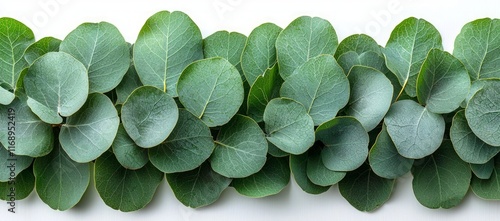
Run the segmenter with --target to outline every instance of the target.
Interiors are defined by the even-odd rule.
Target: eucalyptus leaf
[[[32,164],[33,158],[26,156],[20,156],[10,151],[9,151],[0,144],[0,182],[5,182],[12,181],[12,178],[14,178],[19,174],[26,169]]]
[[[178,109],[174,99],[162,91],[152,86],[143,86],[134,90],[123,105],[121,111],[121,117],[124,128],[137,145],[144,148],[150,148],[160,144],[170,135],[178,120]]]
[[[30,45],[26,50],[24,54],[24,57],[27,62],[31,65],[34,61],[45,54],[49,52],[57,52],[59,51],[59,47],[62,41],[59,39],[52,37],[45,37],[41,39]]]
[[[135,43],[133,52],[134,64],[141,81],[145,85],[150,85],[158,88],[162,90],[172,97],[177,97],[177,83],[183,69],[192,62],[203,58],[203,53],[202,36],[199,29],[189,16],[181,12],[176,11],[171,13],[167,11],[160,11],[149,18],[143,26]]]
[[[72,115],[78,111],[84,104],[87,98],[89,90],[89,85],[87,71],[84,65],[69,54],[62,52],[49,52],[38,59],[32,64],[24,78],[24,85],[26,93],[28,97],[28,105],[35,114],[43,121],[50,124],[59,124],[63,122],[62,117],[67,117]]]
[[[282,150],[277,147],[272,143],[268,141],[268,154],[274,157],[279,157],[277,158],[286,157],[290,155],[290,154]]]
[[[15,94],[1,87],[0,88],[0,105],[7,105],[11,103],[15,98]]]
[[[179,79],[178,88],[179,100],[185,108],[199,118],[210,127],[220,126],[226,124],[237,112],[243,102],[244,94],[243,83],[238,71],[234,66],[225,59],[217,57],[218,58],[211,58],[198,61],[192,63],[184,70]]]
[[[291,22],[279,35],[276,41],[277,58],[279,65],[281,77],[285,80],[300,66],[310,59],[322,54],[328,54],[333,55],[338,45],[337,35],[333,27],[330,22],[321,18],[315,17],[302,16]]]
[[[470,164],[471,169],[475,176],[480,179],[490,179],[491,176],[493,172],[495,165],[495,158],[493,158],[486,163],[484,164]]]
[[[95,185],[96,189],[104,203],[113,209],[125,212],[135,211],[144,208],[152,200],[157,188],[163,179],[163,174],[152,165],[148,163],[140,169],[136,170],[129,170],[121,166],[112,153],[106,152],[95,161]]]
[[[310,150],[307,161],[307,166],[306,170],[307,176],[311,182],[317,185],[322,186],[332,186],[340,181],[346,176],[346,172],[339,172],[328,169],[324,164],[321,155],[321,151],[317,150]]]
[[[308,177],[307,173],[308,159],[308,152],[300,155],[290,155],[290,168],[296,183],[298,184],[301,189],[307,193],[316,195],[327,191],[331,186],[322,186],[314,184]]]
[[[385,60],[383,56],[376,53],[372,51],[364,52],[366,53],[359,54],[353,51],[349,51],[337,57],[337,61],[344,71],[345,74],[347,75],[353,66],[359,65],[364,66],[371,67],[380,71],[389,72],[385,64]],[[398,84],[399,86],[399,81]]]
[[[148,153],[147,149],[142,148],[136,145],[134,141],[128,135],[122,124],[120,124],[115,138],[112,145],[112,150],[117,160],[124,168],[132,170],[136,170],[141,168],[145,166],[149,162]]]
[[[16,176],[15,181],[9,182],[0,182],[0,200],[13,201],[22,200],[26,198],[32,193],[35,186],[35,178],[33,174],[33,170],[30,166],[29,168],[21,172]],[[12,192],[14,192],[14,200],[11,199]],[[14,191],[11,189],[14,188]]]
[[[286,80],[283,84],[280,90],[280,95],[297,101],[306,107],[307,111],[312,118],[316,126],[329,120],[334,118],[339,110],[345,106],[349,99],[349,82],[341,68],[337,63],[332,55],[320,55],[307,61],[296,69]]]
[[[371,37],[365,34],[355,34],[350,36],[349,36],[341,41],[338,46],[335,53],[335,58],[338,59],[342,55],[349,52],[353,52],[360,55],[367,52],[373,52],[378,55],[383,56],[381,48],[375,40]]]
[[[136,71],[134,66],[132,65],[131,65],[120,83],[115,89],[117,97],[117,103],[122,104],[125,102],[128,97],[133,91],[141,86],[143,86]]]
[[[181,203],[188,207],[195,208],[206,206],[215,202],[220,196],[223,191],[228,187],[232,180],[223,176],[213,171],[208,163],[204,163],[199,167],[190,171],[178,173],[166,174],[166,178],[176,197]]]
[[[262,122],[265,109],[270,100],[279,97],[279,90],[283,82],[279,74],[278,65],[274,65],[274,66],[266,70],[264,74],[259,76],[255,80],[255,82],[250,89],[248,94],[247,105],[247,114],[257,122]]]
[[[471,184],[471,188],[474,193],[479,197],[483,199],[492,200],[500,200],[500,186],[498,185],[500,182],[500,157],[496,157],[492,161],[493,169],[490,177],[486,179],[482,179],[477,177],[473,177]]]
[[[313,145],[315,140],[314,129],[314,124],[312,118],[308,115],[305,107],[296,101],[284,98],[275,98],[268,103],[264,112],[263,119],[265,123],[265,129],[268,141],[272,143],[277,147],[285,152],[298,155],[303,153]]]
[[[242,82],[246,80],[241,68],[241,59],[242,53],[247,37],[241,33],[224,31],[218,31],[207,37],[203,41],[203,46],[204,58],[221,57],[229,61],[232,65],[236,67],[240,73],[242,78]]]

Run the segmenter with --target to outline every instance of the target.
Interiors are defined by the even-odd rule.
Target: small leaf
[[[214,171],[228,178],[241,178],[249,176],[261,170],[265,163],[268,149],[265,135],[256,122],[250,118],[242,115],[236,115],[229,123],[221,127],[215,143],[215,148],[210,160],[211,166]]]
[[[179,173],[166,174],[167,180],[174,193],[174,194],[179,201],[186,206],[193,208],[203,207],[213,203],[218,199],[223,191],[228,187],[232,180],[223,176],[213,171],[208,163],[206,163],[191,171]]]
[[[272,143],[268,141],[268,154],[274,157],[279,157],[277,158],[286,157],[290,155],[290,154],[286,152],[285,152],[277,147]]]
[[[383,119],[390,107],[393,95],[393,88],[389,79],[381,72],[372,68],[360,66],[354,66],[350,71],[348,75],[350,86],[350,96],[346,111],[346,114],[355,118],[360,122],[367,131],[373,130]]]
[[[280,27],[272,23],[265,23],[255,28],[248,37],[243,50],[241,58],[241,67],[248,83],[252,86],[259,76],[263,75],[268,69],[275,65],[276,61],[276,50],[275,45],[277,37],[282,30]]]
[[[178,88],[179,99],[185,108],[196,116],[201,119],[210,127],[220,126],[226,124],[237,112],[243,102],[244,92],[242,80],[236,68],[226,60],[222,58],[211,58],[194,62],[185,69],[179,79]]]
[[[368,155],[369,136],[359,121],[351,117],[336,117],[336,118],[321,125],[316,130],[316,139],[322,142],[325,146],[321,153],[322,161],[326,168],[335,171],[353,171],[364,163]]]
[[[271,68],[266,70],[262,76],[258,76],[255,80],[255,82],[250,89],[248,94],[247,105],[247,112],[249,116],[258,122],[262,122],[263,118],[264,111],[266,107],[270,100],[279,97],[279,90],[283,82],[283,81],[279,75],[278,67],[279,66],[275,65]]]
[[[147,164],[139,170],[129,170],[121,166],[112,153],[106,152],[95,161],[95,185],[96,189],[104,203],[113,209],[125,212],[135,211],[144,208],[152,200],[157,188],[163,179],[163,174],[159,171],[151,164]]]
[[[418,201],[423,205],[429,208],[450,208],[458,205],[463,199],[467,193],[471,179],[471,172],[468,164],[464,162],[457,156],[452,147],[451,142],[445,141],[439,149],[433,154],[424,159],[415,162],[412,172],[414,178],[413,181],[413,191]]]
[[[235,32],[222,31],[218,31],[207,37],[203,40],[203,44],[204,58],[221,57],[227,60],[234,66],[235,66],[240,73],[243,81],[247,78],[245,78],[241,69],[241,57],[244,46],[247,39],[245,35]]]
[[[475,195],[483,199],[492,200],[500,200],[500,186],[498,185],[500,182],[500,157],[495,157],[495,159],[491,161],[493,165],[493,169],[490,177],[486,179],[482,179],[477,177],[473,177],[471,184],[471,188]]]
[[[377,54],[382,56],[381,46],[379,46],[377,42],[371,37],[367,35],[363,34],[355,34],[350,36],[349,36],[341,41],[338,46],[335,53],[335,58],[337,59],[342,55],[349,52],[353,52],[360,55],[367,52],[373,52]]]
[[[15,98],[15,94],[1,87],[0,88],[0,105],[7,105],[11,103]]]
[[[232,185],[236,190],[239,193],[245,196],[253,198],[259,198],[277,194],[283,190],[287,186],[290,181],[290,169],[289,162],[288,158],[284,157],[278,158],[273,157],[269,157],[266,162],[263,168],[258,172],[248,177],[233,180]]]
[[[291,76],[295,69],[303,64],[310,59],[322,54],[328,54],[333,55],[338,45],[338,41],[336,33],[330,22],[321,18],[315,17],[302,16],[291,22],[279,35],[276,41],[277,58],[279,65],[281,77],[285,80],[290,76]]]
[[[70,55],[63,52],[51,52],[44,55],[35,61],[29,69],[24,79],[24,85],[28,99],[27,103],[31,109],[41,120],[50,124],[59,124],[63,122],[62,116],[67,117],[72,115],[82,107],[87,99],[89,86],[87,72],[84,65]]]
[[[141,81],[145,85],[150,85],[158,88],[165,92],[172,97],[177,97],[177,83],[183,69],[192,62],[203,58],[202,37],[200,30],[188,15],[177,11],[171,13],[167,11],[160,11],[149,18],[142,28],[135,44],[133,52],[134,64]]]
[[[296,69],[287,79],[283,84],[280,91],[280,95],[297,101],[303,105],[313,120],[315,125],[318,125],[336,117],[338,111],[346,105],[349,99],[349,82],[341,68],[337,63],[332,55],[321,55],[307,61]]]
[[[41,200],[53,209],[62,211],[70,209],[78,203],[89,186],[90,178],[90,167],[88,163],[76,163],[66,154],[57,143],[56,146],[50,154],[36,159],[33,166],[34,174],[36,182],[36,191]]]
[[[158,145],[164,141],[169,135],[175,126],[178,120],[178,109],[174,99],[167,94],[158,89],[151,86],[142,86],[137,89],[131,94],[123,105],[121,111],[122,122],[125,129],[134,142],[139,146],[145,148],[150,148]]]
[[[493,158],[486,163],[484,164],[470,164],[471,169],[475,176],[480,179],[490,179],[491,176],[493,172],[495,166],[494,162],[495,158]]]
[[[133,91],[141,86],[143,86],[135,69],[135,66],[131,65],[128,70],[126,74],[124,76],[121,82],[115,89],[117,97],[117,102],[115,103],[122,104],[125,102],[128,97]]]
[[[30,166],[33,160],[33,158],[26,156],[20,156],[10,151],[6,148],[0,144],[0,182],[6,182],[11,181],[11,178],[19,174]]]
[[[411,17],[398,24],[392,32],[384,50],[383,51],[386,58],[387,67],[396,75],[405,92],[411,97],[416,97],[416,83],[418,73],[430,49],[437,48],[442,50],[442,42],[440,33],[434,26],[425,20]]]
[[[467,71],[461,62],[450,54],[438,49],[432,49],[429,52],[423,64],[417,79],[417,96],[420,103],[425,106],[431,112],[440,114],[452,112],[459,107],[461,103],[466,97],[469,91],[471,83]]]
[[[76,162],[83,163],[93,161],[110,148],[117,133],[119,125],[119,120],[117,112],[109,98],[102,94],[95,93],[89,95],[87,101],[79,111],[66,119],[66,123],[62,125],[59,137],[61,145],[70,158]]]
[[[353,172],[348,172],[345,178],[339,182],[339,190],[342,196],[355,208],[360,211],[372,211],[378,208],[388,201],[392,193],[394,187],[395,181],[390,179],[382,178],[373,173],[373,172],[367,164],[365,164]]]
[[[385,118],[385,124],[387,127],[387,131],[397,149],[398,153],[405,158],[416,159],[422,158],[431,154],[436,150],[437,150],[442,142],[445,130],[445,123],[442,116],[431,112],[417,103],[411,100],[402,100],[393,104],[390,109]]]
[[[0,200],[11,201],[21,200],[26,198],[32,193],[35,186],[35,178],[33,174],[33,170],[30,166],[28,169],[24,170],[16,176],[15,181],[11,182],[0,182]],[[14,191],[10,188],[15,188],[15,191]]]
[[[136,145],[135,143],[129,136],[126,132],[122,124],[119,125],[116,137],[113,142],[112,147],[113,152],[117,160],[124,168],[132,170],[136,170],[141,168],[149,162],[148,153],[147,149],[142,148]]]
[[[301,189],[307,193],[316,195],[327,191],[331,186],[320,186],[313,183],[308,177],[307,173],[308,157],[308,152],[300,155],[290,155],[290,167],[294,178],[296,183],[298,184]]]
[[[52,52],[57,52],[59,51],[59,47],[61,43],[61,40],[51,37],[45,37],[30,45],[26,50],[24,54],[24,57],[27,62],[31,65],[37,59],[47,53]]]
[[[352,67],[357,65],[371,67],[385,73],[386,72],[390,72],[385,65],[385,60],[383,56],[371,51],[366,52],[358,55],[355,51],[350,51],[343,54],[338,57],[337,61],[344,71],[347,76]],[[398,83],[399,86],[399,82]]]
[[[304,106],[292,100],[283,98],[277,98],[270,101],[266,107],[263,118],[267,135],[267,139],[277,147],[285,152],[298,155],[303,153],[314,144],[314,124],[312,118],[308,115]]]
[[[345,176],[347,172],[339,172],[328,169],[324,164],[321,155],[321,151],[317,150],[310,150],[307,161],[307,176],[311,182],[317,185],[322,186],[331,186],[337,183],[342,180]]]
[[[214,142],[209,127],[200,120],[185,109],[179,109],[179,119],[174,129],[167,139],[161,144],[149,150],[149,158],[153,165],[163,172],[170,173],[183,172],[195,169],[208,159],[214,150]]]
[[[491,146],[485,143],[474,134],[470,128],[467,122],[465,115],[465,111],[461,110],[454,115],[452,125],[450,129],[450,135],[451,141],[456,152],[460,158],[466,162],[476,164],[483,164],[487,162],[495,156],[500,152],[500,148]]]

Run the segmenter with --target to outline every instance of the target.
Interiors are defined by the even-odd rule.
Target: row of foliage
[[[277,194],[289,184],[291,177],[308,194],[321,194],[337,183],[341,195],[359,211],[372,211],[388,201],[398,178],[411,172],[414,195],[421,204],[430,208],[449,208],[458,205],[471,189],[480,199],[500,199],[500,87],[500,20],[485,18],[467,23],[456,38],[453,53],[444,52],[440,34],[433,25],[422,19],[408,18],[395,27],[385,48],[365,34],[352,35],[339,42],[333,26],[326,20],[315,17],[299,17],[283,29],[272,23],[265,23],[254,29],[248,37],[236,32],[219,31],[203,39],[200,30],[185,13],[162,11],[150,17],[141,30],[134,45],[127,43],[117,28],[107,22],[82,24],[61,40],[49,36],[36,41],[30,28],[11,18],[0,18],[0,198],[5,200],[14,185],[17,199],[24,199],[35,189],[40,199],[53,209],[66,210],[76,205],[89,186],[92,175],[99,195],[109,207],[123,211],[139,210],[149,204],[164,176],[180,203],[195,209],[215,202],[226,188],[231,187],[243,195],[255,198]],[[16,161],[14,172],[9,166],[14,157]]]

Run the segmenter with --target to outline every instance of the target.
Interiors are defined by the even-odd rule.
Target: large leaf
[[[204,58],[221,57],[229,61],[232,65],[236,67],[240,73],[244,82],[245,80],[241,68],[241,57],[244,46],[247,39],[245,35],[235,32],[222,31],[218,31],[207,37],[203,41],[203,46]]]
[[[352,116],[360,122],[367,131],[373,130],[382,120],[389,109],[392,101],[393,93],[393,88],[391,82],[384,74],[377,70],[372,68],[360,66],[354,66],[350,71],[348,75],[351,96],[350,96],[346,111],[347,115]]]
[[[417,76],[424,61],[430,49],[437,48],[442,50],[442,42],[440,34],[434,26],[425,20],[411,17],[398,24],[392,32],[384,50],[383,51],[386,58],[387,66],[397,77],[400,84],[408,95],[412,97],[416,97],[416,86]]]
[[[32,193],[35,186],[35,178],[33,174],[33,169],[31,168],[24,170],[16,176],[14,181],[4,182],[0,182],[0,200],[11,201],[21,200],[26,198]],[[14,192],[13,189],[11,189],[14,188]]]
[[[411,100],[403,100],[397,102],[392,105],[384,120],[385,124],[387,127],[387,131],[395,145],[399,154],[406,158],[417,159],[422,158],[431,154],[436,150],[437,150],[442,142],[445,130],[445,123],[442,116],[431,112],[417,103]]]
[[[31,65],[35,60],[47,53],[52,52],[57,52],[59,51],[59,47],[62,41],[56,38],[50,37],[45,37],[30,45],[26,50],[24,56],[25,60]]]
[[[322,186],[314,184],[308,177],[307,173],[308,159],[308,152],[300,155],[290,155],[290,165],[291,171],[296,182],[302,190],[310,194],[320,194],[327,191],[331,186]]]
[[[136,145],[135,143],[129,136],[122,125],[120,124],[115,138],[112,145],[112,150],[117,160],[124,168],[134,170],[139,169],[146,165],[149,161],[147,149],[142,148]]]
[[[345,176],[347,172],[340,172],[331,170],[326,167],[323,162],[320,149],[314,149],[310,151],[308,157],[306,170],[307,176],[311,182],[317,185],[322,186],[330,186],[335,184],[342,180]]]
[[[252,86],[257,79],[266,72],[268,68],[272,67],[276,62],[276,50],[275,46],[276,40],[279,34],[283,29],[272,23],[265,23],[253,29],[248,37],[243,50],[241,57],[241,67],[244,74],[249,85]]]
[[[349,83],[342,69],[337,63],[332,55],[321,55],[307,61],[296,69],[286,80],[283,84],[280,91],[280,95],[297,101],[303,105],[313,120],[315,125],[318,125],[336,117],[338,111],[346,105],[349,99]]]
[[[442,51],[438,49],[431,49],[423,63],[417,79],[417,97],[420,103],[425,106],[430,111],[434,113],[449,113],[458,108],[467,95],[471,84],[470,79],[464,66],[460,61],[447,52]]]
[[[215,202],[220,196],[223,191],[228,187],[232,180],[223,176],[213,171],[208,163],[203,163],[200,167],[190,171],[180,173],[166,174],[166,178],[176,197],[181,203],[188,207],[195,208],[206,206]]]
[[[316,130],[316,139],[322,142],[325,146],[321,153],[322,162],[328,169],[336,171],[351,171],[356,169],[364,163],[368,155],[369,136],[359,121],[351,117],[336,117],[336,118],[321,125]]]
[[[35,159],[33,167],[36,183],[36,190],[41,200],[53,209],[62,211],[70,209],[78,203],[88,187],[90,180],[90,167],[88,163],[76,163],[66,154],[57,143],[55,147],[49,155]]]
[[[179,79],[178,88],[179,99],[185,108],[196,116],[201,119],[210,127],[220,126],[226,124],[237,112],[243,102],[244,94],[243,83],[239,73],[233,65],[223,58],[211,58],[198,61],[191,64],[185,69]]]
[[[27,104],[31,109],[41,120],[50,124],[59,124],[63,122],[62,116],[67,117],[72,115],[82,107],[88,97],[89,85],[87,71],[84,65],[67,53],[61,52],[51,52],[44,55],[35,61],[29,69],[24,79],[24,85],[28,99]]]
[[[242,115],[236,115],[229,123],[221,127],[215,143],[215,148],[210,160],[211,166],[214,171],[226,177],[233,178],[241,178],[249,176],[261,170],[265,163],[268,149],[267,142],[265,135],[257,123],[250,118]]]
[[[255,80],[255,82],[250,89],[248,94],[247,105],[247,114],[251,117],[258,122],[262,122],[264,112],[267,105],[270,100],[279,97],[279,91],[281,86],[283,82],[279,74],[278,65],[275,65],[271,68],[267,69],[263,75],[258,76]]]
[[[457,156],[452,147],[451,142],[445,141],[439,149],[433,154],[424,159],[415,162],[412,172],[414,178],[413,181],[413,191],[418,201],[423,205],[429,208],[450,208],[459,204],[467,193],[471,179],[471,171],[468,165]]]
[[[232,185],[236,190],[239,193],[245,196],[255,198],[259,198],[277,194],[283,190],[288,184],[290,180],[290,169],[289,162],[288,158],[284,157],[278,158],[272,157],[268,157],[267,161],[263,168],[259,172],[252,175],[244,178],[234,179]]]
[[[174,99],[167,94],[160,90],[151,86],[142,86],[134,91],[123,105],[121,111],[121,117],[124,128],[137,145],[144,148],[150,148],[158,145],[164,141],[169,135],[175,126],[178,120],[178,109]]]
[[[314,124],[312,118],[308,115],[305,107],[296,101],[284,98],[277,98],[270,101],[266,107],[263,118],[265,125],[265,130],[267,134],[267,139],[277,147],[285,152],[293,154],[302,154],[314,144],[315,137],[314,132]]]
[[[328,54],[333,55],[338,45],[338,41],[336,33],[329,21],[316,17],[302,16],[291,22],[279,35],[276,41],[277,58],[282,78],[286,80],[293,73],[295,69],[303,64],[310,59],[322,54]]]
[[[66,119],[66,122],[62,125],[59,137],[60,142],[63,148],[70,158],[77,162],[81,163],[93,161],[110,148],[117,133],[120,121],[116,110],[109,98],[102,94],[95,93],[89,95],[87,101],[79,111]]]
[[[192,62],[203,58],[202,37],[200,30],[188,15],[177,11],[171,13],[167,11],[162,11],[155,14],[148,19],[142,28],[134,45],[133,57],[135,66],[138,74],[143,84],[153,86],[165,91],[171,96],[177,97],[177,84],[179,76],[185,67]]]
[[[465,113],[466,119],[473,133],[486,143],[493,146],[500,146],[500,129],[499,125],[500,115],[500,80],[491,80],[482,87],[470,100],[466,108]]]
[[[35,41],[33,32],[26,26],[22,23],[14,19],[5,17],[0,19],[0,98],[0,104],[7,105],[14,99],[13,93],[14,91],[21,72],[28,64],[24,58],[24,53],[27,47]]]
[[[157,188],[163,179],[163,174],[159,171],[151,164],[147,164],[139,170],[129,170],[121,166],[112,153],[106,152],[95,161],[95,187],[101,198],[105,204],[114,209],[126,212],[138,210],[144,208],[152,199]]]
[[[500,180],[500,157],[495,157],[494,161],[493,159],[494,165],[493,170],[490,178],[488,179],[481,179],[477,177],[473,177],[471,184],[471,188],[474,193],[479,197],[483,199],[494,200],[500,200],[500,184],[499,186]]]
[[[372,211],[378,208],[388,201],[392,193],[395,184],[395,180],[388,179],[377,176],[368,165],[365,164],[356,170],[351,172],[348,172],[345,178],[339,182],[339,190],[341,194],[352,206],[361,211]]]
[[[485,18],[473,21],[464,25],[461,31],[455,40],[453,54],[464,63],[472,80],[484,78],[500,77],[500,20],[496,19]]]
[[[465,117],[465,111],[461,111],[457,112],[453,118],[453,122],[450,131],[450,135],[451,141],[456,152],[460,158],[466,162],[476,164],[484,164],[486,163],[500,152],[500,147],[494,147],[487,144],[477,137],[470,128]]]
[[[11,151],[9,151],[0,144],[0,182],[4,182],[13,181],[12,179],[14,178],[24,170],[28,168],[32,164],[33,158],[26,156],[21,156],[17,155]]]
[[[365,34],[356,34],[349,36],[341,41],[338,46],[335,53],[335,58],[337,59],[342,55],[348,52],[353,52],[360,55],[367,52],[373,52],[377,54],[378,55],[382,55],[381,47],[378,44],[373,38]]]
[[[163,172],[168,173],[184,172],[197,168],[206,160],[210,157],[214,149],[214,142],[209,127],[200,120],[185,109],[179,109],[179,119],[174,129],[167,139],[161,144],[149,150],[149,157],[153,165]]]

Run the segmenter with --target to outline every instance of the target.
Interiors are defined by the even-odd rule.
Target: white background
[[[264,22],[274,22],[283,28],[296,17],[303,15],[318,16],[329,20],[335,28],[340,40],[352,34],[359,33],[370,34],[380,45],[385,45],[393,28],[404,19],[411,16],[425,19],[435,25],[442,35],[445,50],[452,52],[454,39],[464,24],[473,20],[485,17],[500,18],[500,3],[496,0],[455,1],[451,0],[397,0],[369,1],[353,0],[349,1],[291,0],[151,0],[116,1],[96,0],[77,1],[73,0],[0,0],[0,17],[12,17],[30,26],[38,39],[47,36],[52,36],[62,39],[81,23],[107,21],[117,26],[127,41],[134,42],[140,29],[148,17],[161,10],[184,11],[197,23],[205,37],[218,30],[236,31],[248,35],[253,28]],[[339,193],[336,185],[327,192],[318,196],[305,194],[293,181],[283,192],[276,196],[260,199],[250,199],[239,195],[231,188],[227,189],[216,203],[210,206],[196,210],[185,207],[177,201],[167,183],[162,182],[152,202],[144,209],[136,212],[126,213],[116,211],[106,206],[99,197],[92,184],[76,208],[63,212],[52,210],[40,200],[36,194],[32,194],[26,199],[18,202],[17,214],[13,215],[7,212],[8,205],[0,203],[0,220],[108,220],[178,220],[182,221],[203,220],[365,220],[439,220],[443,219],[458,220],[498,220],[500,216],[500,202],[480,200],[471,191],[459,207],[447,210],[431,210],[420,205],[413,195],[411,184],[412,178],[409,174],[398,180],[391,200],[373,213],[363,213],[355,210]]]

